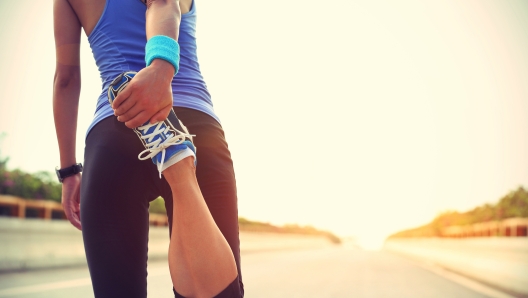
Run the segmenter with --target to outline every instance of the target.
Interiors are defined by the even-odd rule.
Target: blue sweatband
[[[174,76],[176,75],[179,69],[180,51],[177,41],[167,36],[161,35],[156,35],[148,40],[145,49],[145,60],[147,67],[151,64],[154,59],[162,59],[170,63],[174,66],[175,70]]]

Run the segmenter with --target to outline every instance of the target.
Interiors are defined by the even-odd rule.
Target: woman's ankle
[[[179,183],[183,183],[187,182],[191,178],[195,181],[196,169],[194,162],[194,157],[190,156],[164,170],[162,173],[165,178],[170,185]]]

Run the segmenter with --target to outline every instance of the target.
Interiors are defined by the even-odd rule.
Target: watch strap
[[[83,168],[81,163],[79,163],[72,165],[72,166],[56,170],[59,181],[61,182],[66,178],[82,172]]]

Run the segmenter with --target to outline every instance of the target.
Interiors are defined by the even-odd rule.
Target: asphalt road
[[[251,298],[268,297],[301,297],[305,298],[318,297],[353,297],[436,298],[455,297],[468,298],[476,298],[489,297],[421,267],[401,257],[384,252],[365,251],[348,247],[329,247],[327,248],[296,250],[283,250],[247,253],[242,255],[243,276],[247,297]],[[33,271],[4,274],[0,274],[0,297],[51,297],[55,298],[68,297],[93,297],[89,275],[87,268],[64,268],[62,269]],[[148,290],[149,297],[164,298],[172,297],[171,283],[166,262],[155,261],[149,264]]]

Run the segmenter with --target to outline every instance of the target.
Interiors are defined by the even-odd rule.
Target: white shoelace
[[[140,126],[137,129],[143,132],[141,138],[146,140],[147,149],[143,150],[138,156],[138,160],[145,160],[153,157],[160,152],[162,153],[161,162],[157,165],[160,177],[161,179],[161,174],[163,165],[165,161],[165,149],[171,146],[180,144],[184,142],[187,136],[188,138],[195,136],[180,131],[175,129],[173,130],[177,133],[172,132],[168,132],[172,129],[168,126],[166,124],[164,129],[163,126],[165,122],[161,121],[153,124],[147,123],[146,125]],[[166,139],[163,143],[161,138],[156,139],[158,140],[152,141],[160,132],[166,135],[171,135],[171,138]],[[152,133],[143,135],[145,133],[153,126],[157,126]],[[146,152],[148,155],[142,157]]]

